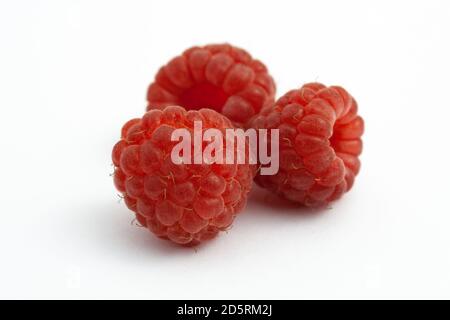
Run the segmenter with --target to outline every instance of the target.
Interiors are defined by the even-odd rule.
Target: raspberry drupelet
[[[220,44],[201,47],[192,47],[170,61],[158,71],[154,81],[149,87],[147,95],[148,106],[147,111],[154,108],[161,109],[169,105],[179,105],[189,110],[197,110],[203,108],[211,108],[228,117],[236,126],[245,127],[249,119],[256,114],[265,106],[273,104],[275,93],[275,84],[265,65],[259,61],[252,58],[250,54],[242,49],[226,44]]]
[[[236,214],[245,206],[248,193],[252,185],[253,173],[248,164],[220,164],[216,163],[206,164],[176,164],[172,161],[171,154],[173,146],[179,142],[171,140],[171,133],[178,128],[186,128],[192,133],[195,121],[201,121],[203,130],[214,128],[222,132],[233,127],[229,119],[210,109],[186,111],[183,107],[172,106],[164,109],[148,111],[142,118],[128,121],[122,128],[121,139],[113,148],[112,157],[115,168],[114,179],[115,186],[123,195],[127,207],[135,213],[138,222],[159,237],[184,245],[194,245],[214,237],[220,230],[225,230],[231,225]],[[208,145],[204,142],[200,147],[204,149]]]
[[[258,175],[255,180],[261,186],[289,200],[311,207],[322,206],[339,198],[353,187],[354,180],[360,169],[360,163],[359,156],[362,151],[362,142],[361,137],[364,130],[364,122],[357,112],[357,103],[347,91],[340,87],[335,86],[327,87],[319,83],[309,83],[297,90],[290,91],[283,96],[272,106],[264,108],[261,113],[253,118],[250,123],[253,128],[279,129],[280,142],[280,170],[276,175],[270,176]]]

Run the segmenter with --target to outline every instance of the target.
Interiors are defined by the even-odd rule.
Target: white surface
[[[449,115],[450,1],[310,1],[306,2],[204,1],[8,1],[0,0],[0,147],[1,153],[0,298],[450,298]],[[191,45],[226,41],[242,47],[267,64],[278,85],[278,95],[313,80],[344,86],[355,96],[366,121],[365,148],[362,158],[362,170],[351,193],[320,214],[274,204],[274,199],[255,189],[246,212],[236,220],[232,230],[197,250],[176,247],[155,238],[144,230],[131,224],[132,216],[118,198],[111,179],[110,152],[124,121],[143,114],[146,89],[159,66]]]

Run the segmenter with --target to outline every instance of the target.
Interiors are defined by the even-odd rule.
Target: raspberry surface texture
[[[291,201],[299,203],[309,207],[323,206],[339,198],[353,187],[354,180],[360,169],[360,162],[359,157],[363,146],[361,138],[364,130],[364,121],[358,114],[358,107],[356,102],[350,94],[342,88],[335,86],[327,87],[319,83],[309,83],[297,90],[290,91],[283,96],[272,106],[265,108],[249,122],[255,128],[279,129],[280,169],[276,175],[268,176],[258,175],[255,179],[259,185]]]
[[[175,164],[171,157],[172,149],[179,141],[171,141],[171,133],[178,128],[186,128],[192,134],[195,122],[201,121],[203,131],[212,127],[222,132],[233,126],[229,119],[210,109],[192,110],[188,111],[178,106],[171,106],[161,110],[150,110],[141,118],[128,121],[122,128],[121,140],[113,147],[112,157],[115,168],[114,177],[114,184],[123,195],[127,207],[135,213],[137,221],[157,236],[184,245],[194,245],[214,237],[222,230],[226,230],[232,223],[236,214],[245,206],[248,193],[252,185],[253,175],[251,167],[247,164],[221,164],[217,163],[185,164]],[[200,146],[202,151],[209,144],[204,141]]]
[[[265,65],[259,61],[252,58],[250,54],[242,49],[226,44],[210,45],[202,47],[192,47],[170,61],[158,71],[154,81],[149,87],[147,92],[148,110],[155,108],[161,109],[169,105],[179,105],[189,110],[195,110],[203,108],[210,108],[219,112],[228,117],[236,126],[245,127],[249,119],[260,111],[263,107],[273,104],[275,93],[275,84]]]

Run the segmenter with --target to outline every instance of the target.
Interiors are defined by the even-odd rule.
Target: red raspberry
[[[203,129],[216,128],[224,134],[225,129],[233,127],[229,119],[210,109],[192,110],[187,112],[183,107],[171,106],[162,110],[150,110],[140,119],[132,119],[123,126],[121,139],[113,148],[112,157],[115,168],[114,181],[116,188],[123,194],[127,207],[135,213],[138,221],[159,237],[167,239],[179,244],[191,245],[212,238],[221,230],[227,229],[240,209],[244,207],[252,182],[253,175],[249,164],[174,164],[171,159],[172,147],[179,142],[171,142],[171,133],[177,128],[186,128],[192,133],[195,121],[201,121]],[[207,144],[203,143],[201,147],[205,148]]]
[[[358,157],[362,151],[362,136],[364,129],[363,119],[357,113],[357,103],[349,93],[339,86],[327,87],[319,83],[310,83],[297,90],[290,91],[279,99],[273,106],[265,108],[251,120],[251,126],[255,128],[279,129],[280,143],[280,170],[276,175],[270,176],[258,175],[255,181],[262,186],[288,199],[311,207],[324,205],[341,197],[343,193],[350,190],[361,166]]]
[[[259,112],[263,106],[274,104],[275,85],[264,64],[254,59],[245,50],[226,44],[220,45],[209,45],[202,47],[193,47],[187,50],[181,55],[173,59],[159,70],[153,83],[149,86],[147,98],[148,102],[147,110],[154,108],[160,109],[168,105],[180,105],[189,110],[197,110],[203,108],[211,108],[228,117],[235,125],[243,127],[251,117]]]

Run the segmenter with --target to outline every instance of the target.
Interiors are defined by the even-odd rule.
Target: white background
[[[0,0],[0,195],[0,298],[435,298],[450,298],[450,158],[449,147],[450,1],[159,1],[14,1]],[[366,122],[362,168],[353,190],[329,209],[316,212],[287,205],[257,189],[252,194],[247,208],[228,233],[196,249],[178,247],[157,239],[143,229],[132,225],[132,215],[118,199],[110,175],[112,171],[110,151],[125,120],[143,115],[147,86],[160,66],[191,45],[228,42],[244,48],[267,64],[278,85],[277,96],[306,82],[315,81],[345,86],[356,98]]]

